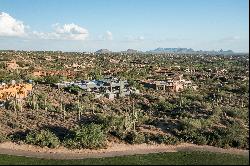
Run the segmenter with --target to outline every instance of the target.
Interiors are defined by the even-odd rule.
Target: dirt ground
[[[150,145],[146,144],[134,145],[119,143],[109,143],[107,149],[92,150],[88,149],[75,150],[71,150],[61,147],[55,149],[43,148],[36,146],[23,144],[19,145],[15,143],[10,142],[0,143],[0,154],[7,154],[11,155],[31,157],[51,159],[75,159],[94,158],[98,158],[109,157],[129,155],[140,154],[156,153],[165,152],[191,151],[207,151],[221,153],[227,153],[240,155],[249,156],[249,150],[244,150],[229,148],[231,149],[225,149],[209,146],[200,146],[192,144],[185,143],[177,145]]]

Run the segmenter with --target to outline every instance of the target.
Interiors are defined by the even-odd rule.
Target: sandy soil
[[[179,145],[174,146],[168,145],[151,145],[145,144],[135,145],[116,143],[109,143],[108,148],[106,149],[93,150],[87,149],[75,150],[71,150],[61,147],[55,149],[43,148],[35,146],[29,145],[19,145],[15,143],[10,142],[0,143],[0,154],[6,154],[20,156],[34,157],[38,158],[55,159],[73,159],[96,158],[108,157],[128,155],[141,154],[155,153],[166,152],[189,151],[207,151],[221,153],[227,153],[248,156],[250,151],[244,150],[229,148],[231,149],[225,149],[209,146],[199,146],[197,145],[184,143]]]

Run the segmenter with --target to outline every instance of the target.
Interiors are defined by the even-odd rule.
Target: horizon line
[[[0,49],[0,51],[19,51],[34,52],[38,51],[39,53],[39,51],[48,52],[52,51],[53,52],[71,52],[86,53],[86,52],[90,53],[94,53],[100,50],[104,50],[105,49],[109,51],[114,53],[125,52],[130,49],[132,50],[139,51],[136,53],[146,53],[154,50],[143,51],[135,49],[133,49],[129,48],[125,50],[115,51],[109,49],[103,48],[100,49],[94,49],[97,51],[87,51],[81,50],[83,51],[77,50],[73,50],[69,51],[71,50],[66,51],[60,50],[44,50],[34,49],[30,50],[20,49]],[[236,52],[230,49],[225,50],[221,49],[217,50],[195,50],[193,49],[194,52],[198,52],[201,51],[206,52],[210,52],[214,51],[217,52],[221,50],[226,51],[230,51],[230,50],[237,54],[237,53],[248,54],[249,54],[249,50],[248,52]],[[191,49],[193,48],[181,47],[158,47],[155,49],[160,48],[184,48]],[[159,53],[161,53],[160,51]],[[165,53],[167,53],[166,51]]]

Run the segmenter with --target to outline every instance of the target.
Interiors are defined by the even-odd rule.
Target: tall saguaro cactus
[[[81,107],[79,99],[79,93],[77,99],[77,103],[78,117],[78,121],[80,121],[81,117]]]
[[[63,119],[65,122],[66,114],[65,107],[63,107]]]
[[[95,105],[93,104],[92,104],[92,114],[95,115],[95,111],[94,113],[95,109]]]
[[[132,109],[132,116],[133,130],[135,131],[136,122],[138,122],[138,114],[134,107],[134,102],[133,100]]]
[[[45,111],[47,111],[47,95],[45,95],[44,102]]]
[[[33,92],[32,99],[32,109],[38,109],[37,106],[38,108],[37,104],[38,106],[37,101],[37,99],[35,94]]]

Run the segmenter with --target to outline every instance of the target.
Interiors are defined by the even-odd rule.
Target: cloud
[[[122,41],[125,42],[135,42],[144,41],[145,39],[145,37],[143,36],[136,36],[128,35],[130,36],[126,36],[124,41],[123,39]]]
[[[241,37],[237,36],[228,36],[230,37],[226,37],[218,40],[218,42],[233,42],[237,41],[241,39]]]
[[[110,31],[106,31],[106,39],[109,40],[113,40],[113,35]]]
[[[57,23],[52,25],[53,31],[51,32],[26,31],[26,29],[30,29],[30,27],[25,25],[22,21],[17,20],[8,14],[9,13],[2,12],[0,14],[0,36],[9,37],[25,37],[33,39],[45,39],[66,40],[85,40],[88,36],[89,35],[88,30],[75,24],[74,23],[61,25]],[[112,33],[111,36],[112,38]]]
[[[52,39],[61,40],[85,40],[88,36],[89,35],[88,30],[84,28],[72,23],[70,24],[65,24],[62,26],[61,26],[57,23],[58,24],[53,24],[52,26],[54,30],[55,31],[47,33],[34,31],[33,32],[32,34],[35,35],[33,36],[42,39],[49,39],[54,40]]]
[[[41,32],[33,31],[31,35],[30,36],[31,38],[40,39],[52,39],[50,40],[55,39],[60,39],[60,35],[54,32],[48,33]]]
[[[161,43],[166,42],[176,42],[180,41],[180,39],[174,38],[165,38],[163,39],[159,39],[155,41]]]
[[[8,14],[9,13],[2,12],[0,14],[0,36],[10,36],[21,37],[26,35],[25,30],[25,28],[28,28],[28,26],[25,26],[22,21],[17,20]]]
[[[184,41],[189,43],[189,42],[193,40],[190,38],[176,38],[170,37],[166,37],[164,38],[156,39],[155,42],[158,43],[179,43]]]
[[[137,36],[137,40],[144,40],[144,37],[143,36],[139,36],[138,38]]]
[[[99,40],[103,41],[106,40],[113,40],[113,36],[112,31],[111,33],[108,29],[104,35],[100,35],[99,38]]]
[[[71,23],[72,24],[66,24],[62,26],[58,25],[55,26],[55,33],[59,35],[59,37],[63,39],[76,40],[85,40],[88,36],[88,30],[75,24]]]

